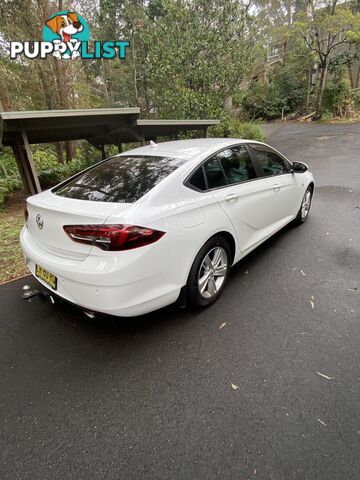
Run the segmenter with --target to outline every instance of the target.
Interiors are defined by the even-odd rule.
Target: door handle
[[[236,200],[238,197],[239,196],[235,193],[230,193],[232,194],[228,194],[225,198],[226,201],[229,202]]]
[[[280,190],[281,185],[279,184],[274,184],[272,188],[273,188],[274,191],[276,191]]]

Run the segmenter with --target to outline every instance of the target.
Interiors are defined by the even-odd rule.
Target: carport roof
[[[209,126],[218,124],[219,120],[143,120],[139,118],[140,114],[140,108],[107,108],[103,109],[61,110],[17,112],[5,112],[1,113],[4,124],[3,144],[8,147],[16,144],[22,131],[26,132],[29,144],[84,139],[97,146],[107,144],[117,144],[149,140],[158,136],[174,135],[182,131],[195,130],[204,130]]]

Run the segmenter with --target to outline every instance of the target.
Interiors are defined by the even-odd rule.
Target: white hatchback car
[[[193,306],[205,307],[216,301],[223,289],[230,267],[291,221],[302,224],[307,218],[314,189],[314,180],[306,165],[299,162],[290,163],[282,154],[263,143],[248,140],[211,138],[168,142],[141,147],[102,161],[49,190],[27,199],[27,221],[21,233],[21,244],[29,271],[50,291],[88,311],[105,313],[120,316],[133,316],[146,313],[175,302],[180,296]]]

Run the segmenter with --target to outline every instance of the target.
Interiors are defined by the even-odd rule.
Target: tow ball
[[[44,301],[48,299],[49,299],[52,304],[56,303],[55,302],[54,297],[48,292],[44,290],[45,291],[41,291],[34,289],[32,289],[31,286],[26,284],[22,288],[22,298],[25,300],[30,300],[34,297],[37,296]]]

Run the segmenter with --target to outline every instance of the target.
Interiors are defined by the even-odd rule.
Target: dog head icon
[[[66,43],[71,41],[72,36],[82,31],[84,27],[80,21],[77,14],[72,12],[67,12],[69,13],[57,15],[46,21],[46,25],[55,33],[60,36],[61,40]]]

